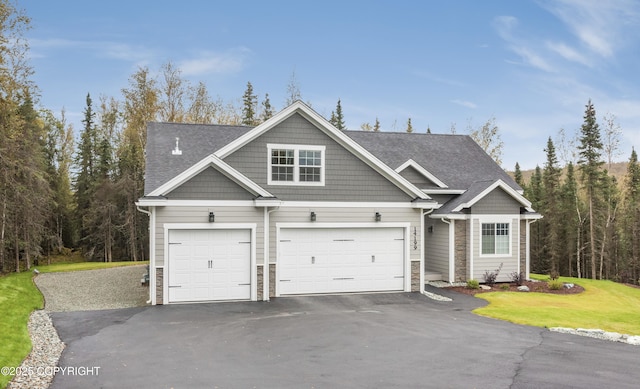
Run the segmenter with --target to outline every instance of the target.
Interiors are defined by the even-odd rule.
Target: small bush
[[[552,279],[547,282],[549,289],[554,290],[559,290],[563,288],[563,282],[557,279]]]
[[[501,290],[506,291],[510,289],[510,286],[507,284],[501,284],[500,287]]]
[[[525,277],[523,272],[514,272],[510,274],[512,282],[513,282],[518,286],[524,285],[523,284],[525,280]]]
[[[556,280],[558,279],[560,275],[558,274],[560,273],[554,270],[550,272],[550,279],[552,280]]]
[[[479,289],[479,283],[478,281],[474,279],[471,279],[467,281],[467,285],[466,287],[470,289]]]
[[[503,263],[501,263],[498,268],[494,271],[485,271],[485,272],[483,276],[485,283],[490,286],[494,286],[496,282],[498,276],[503,266]]]

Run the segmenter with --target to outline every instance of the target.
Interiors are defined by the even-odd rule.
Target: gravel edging
[[[548,329],[553,332],[565,333],[570,334],[589,337],[604,340],[624,343],[632,345],[640,346],[640,336],[635,336],[613,332],[610,332],[599,329],[589,329],[577,328],[577,329],[561,327],[552,327]]]
[[[44,310],[36,310],[31,313],[28,323],[28,328],[32,343],[32,347],[31,351],[17,370],[18,374],[9,382],[7,389],[47,389],[51,383],[54,377],[56,367],[65,345],[60,339],[56,330],[53,325],[48,312]]]

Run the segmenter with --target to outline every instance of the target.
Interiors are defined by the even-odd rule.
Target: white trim
[[[399,167],[394,170],[399,173],[409,167],[413,168],[417,171],[423,176],[428,179],[441,188],[448,188],[448,186],[440,180],[434,175],[428,171],[412,159],[409,159]]]
[[[469,274],[467,278],[467,280],[474,279],[474,231],[473,224],[475,219],[471,218],[470,220],[469,218],[469,230],[470,230],[469,234],[469,238],[470,246],[468,250],[469,254]]]
[[[274,186],[325,186],[325,169],[326,171],[325,161],[326,147],[321,145],[284,144],[267,144],[268,155],[267,156],[267,184]],[[293,168],[293,181],[283,181],[273,180],[272,169],[272,158],[271,154],[273,150],[293,150],[294,154],[294,163],[291,167]],[[300,172],[299,155],[300,151],[321,151],[321,166],[308,166],[311,167],[320,167],[320,181],[316,182],[312,181],[300,181]]]
[[[149,292],[152,306],[157,304],[156,287],[157,282],[156,277],[156,211],[155,207],[150,207],[149,234],[149,286],[150,290]],[[163,274],[163,280],[164,278],[164,272]]]
[[[257,184],[219,158],[215,154],[211,154],[167,182],[148,194],[148,196],[162,196],[172,191],[209,167],[216,167],[217,170],[249,191],[257,195],[264,197],[275,197]]]
[[[455,220],[451,220],[449,223],[449,282],[451,283],[455,282],[455,246]]]
[[[316,126],[326,134],[380,173],[406,193],[417,198],[424,199],[430,199],[427,195],[363,147],[336,128],[323,117],[316,112],[301,101],[296,101],[275,115],[271,118],[215,152],[216,156],[223,159],[246,144],[255,139],[295,113],[299,114]]]
[[[301,207],[307,208],[311,207],[322,208],[386,208],[437,209],[443,205],[436,203],[414,202],[367,202],[331,201],[282,201],[274,198],[247,200],[192,200],[158,199],[160,198],[149,199],[141,198],[135,204],[139,206],[188,207],[272,207],[276,206],[292,208]]]
[[[427,194],[443,195],[450,194],[457,195],[462,194],[467,190],[461,189],[445,189],[429,188],[425,188],[421,190]]]
[[[469,201],[461,204],[452,210],[452,212],[458,212],[465,208],[470,208],[477,202],[483,198],[488,194],[498,187],[502,189],[506,192],[522,205],[528,208],[531,208],[531,203],[514,189],[499,179],[491,185],[484,190],[479,194]]]
[[[439,208],[442,204],[436,204],[432,207],[426,208],[424,207],[425,203],[405,202],[358,202],[338,201],[334,202],[330,201],[282,201],[280,205],[282,207],[291,207],[289,208],[299,207],[310,208],[308,207],[325,208],[414,208],[435,209]],[[420,204],[423,206],[416,206]]]
[[[275,293],[276,297],[280,297],[279,284],[280,276],[279,272],[280,254],[280,239],[281,229],[314,229],[337,228],[342,228],[346,229],[353,228],[403,228],[404,246],[404,292],[411,292],[411,269],[410,242],[410,233],[411,223],[395,222],[388,223],[384,222],[349,223],[329,222],[325,223],[313,222],[303,222],[299,223],[279,222],[276,225],[276,276]]]
[[[162,227],[164,231],[164,256],[163,287],[163,304],[180,304],[169,302],[168,285],[170,267],[169,269],[169,230],[211,230],[234,229],[241,229],[250,230],[251,241],[250,258],[250,277],[251,281],[250,300],[257,301],[257,276],[256,253],[256,234],[257,224],[253,223],[164,223]],[[206,303],[211,301],[202,301]]]

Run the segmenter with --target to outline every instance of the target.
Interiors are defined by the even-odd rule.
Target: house
[[[145,194],[136,205],[150,217],[150,296],[153,304],[230,300],[262,300],[285,295],[386,291],[423,292],[425,279],[439,279],[450,282],[476,279],[482,282],[483,273],[503,266],[498,280],[508,280],[511,272],[529,273],[529,224],[540,217],[522,195],[522,190],[469,136],[352,131],[340,131],[302,102],[296,102],[257,127],[164,123],[149,123],[147,132]]]

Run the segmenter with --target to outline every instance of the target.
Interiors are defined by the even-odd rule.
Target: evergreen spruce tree
[[[561,170],[558,166],[558,161],[553,143],[550,136],[545,149],[546,155],[546,160],[542,177],[544,192],[544,198],[542,202],[542,211],[545,217],[541,222],[544,227],[543,246],[545,247],[544,254],[544,262],[547,268],[545,272],[559,272],[559,252],[561,244],[560,237],[560,227],[562,220],[558,219],[560,210],[560,188]]]
[[[346,127],[344,121],[341,104],[341,100],[339,99],[337,103],[336,110],[332,112],[330,120],[330,123],[340,130],[346,130]]]
[[[411,118],[408,118],[407,123],[406,132],[408,133],[412,133],[413,131],[412,123],[411,122]]]
[[[244,95],[243,93],[242,123],[243,125],[252,126],[256,125],[257,123],[256,117],[257,97],[254,93],[252,84],[249,82],[247,82],[247,86]]]
[[[625,261],[620,279],[623,282],[640,283],[640,166],[635,148],[632,151],[627,167],[627,171],[625,176],[624,193],[625,201],[624,224],[624,232],[623,237],[625,245]]]
[[[520,166],[518,162],[516,162],[514,170],[514,179],[517,184],[522,188],[524,189],[525,185],[523,177]]]
[[[373,131],[375,132],[379,132],[380,130],[380,123],[378,118],[376,116],[376,119],[373,127]]]
[[[269,119],[274,115],[274,111],[272,106],[271,105],[268,92],[267,94],[266,92],[264,101],[262,102],[262,106],[261,121],[263,122]]]
[[[596,111],[590,99],[585,110],[584,121],[580,130],[580,144],[578,145],[579,155],[578,165],[581,173],[581,179],[583,187],[585,190],[588,207],[589,231],[589,251],[591,278],[595,279],[597,274],[596,259],[597,255],[596,246],[596,233],[598,229],[596,215],[596,209],[601,199],[600,191],[603,161],[602,160],[602,153],[603,145],[601,140],[600,131],[596,118]]]

